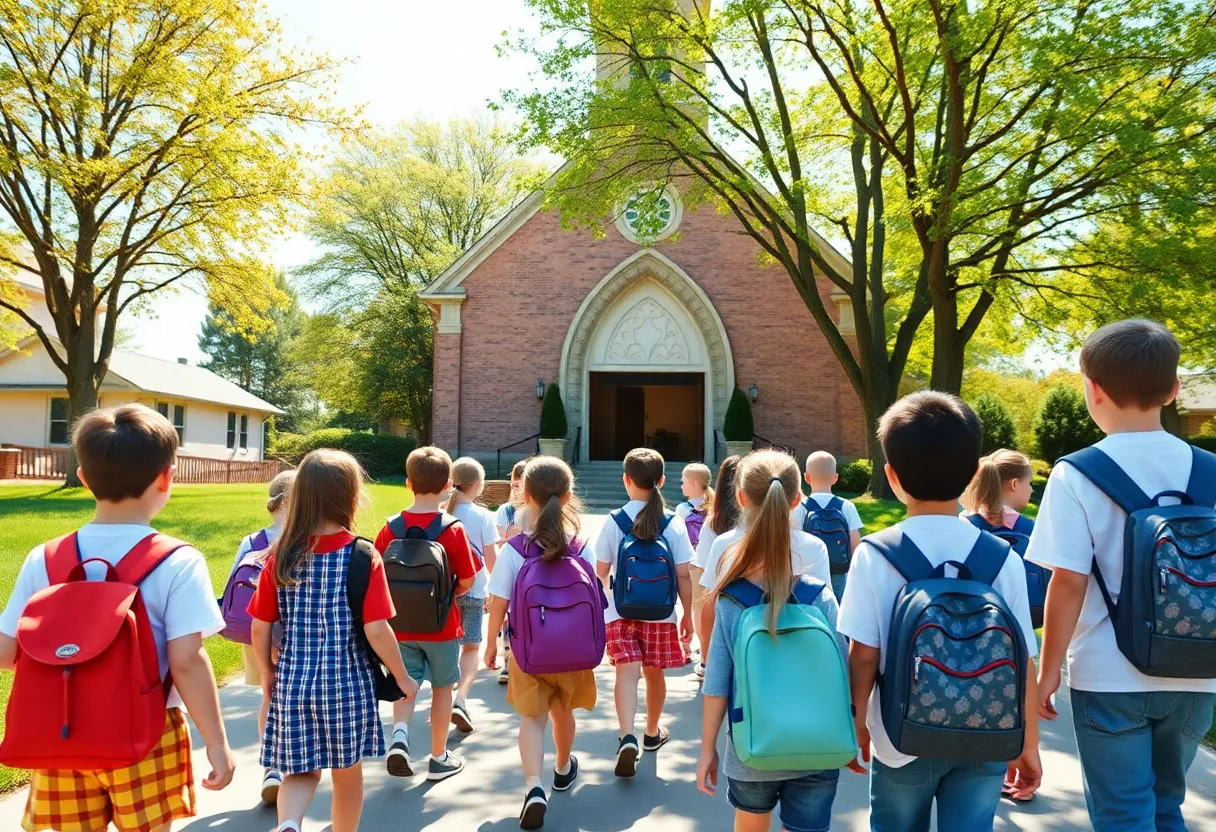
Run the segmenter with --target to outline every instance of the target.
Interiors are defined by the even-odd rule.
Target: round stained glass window
[[[642,192],[635,195],[628,200],[619,215],[617,224],[622,234],[633,241],[646,243],[659,240],[671,234],[679,223],[681,211],[677,197],[669,188],[656,194],[652,192]]]

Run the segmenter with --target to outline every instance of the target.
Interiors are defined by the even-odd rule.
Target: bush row
[[[292,464],[297,464],[310,451],[322,448],[333,448],[348,452],[362,464],[369,477],[375,479],[404,475],[406,457],[416,447],[413,438],[353,431],[345,428],[328,428],[301,435],[285,433],[278,434],[269,450],[272,456],[280,458]]]

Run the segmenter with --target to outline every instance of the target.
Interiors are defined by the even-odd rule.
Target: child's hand
[[[484,663],[487,668],[493,670],[498,669],[497,656],[497,639],[491,637],[487,642],[484,654]]]
[[[1015,800],[1029,800],[1040,787],[1042,775],[1042,766],[1038,748],[1025,749],[1022,755],[1009,763],[1005,783],[1008,788],[1010,797]]]
[[[396,683],[404,695],[404,699],[408,699],[416,697],[419,687],[418,683],[413,680],[408,673],[402,677],[395,677]]]
[[[855,759],[846,766],[852,771],[861,774],[868,774],[866,764],[871,764],[871,738],[864,715],[859,718],[855,718],[855,730],[859,747],[859,759]]]
[[[1039,713],[1040,718],[1049,721],[1055,720],[1059,715],[1054,706],[1052,698],[1059,688],[1061,683],[1061,668],[1040,667],[1037,690]]]
[[[205,789],[217,791],[225,788],[232,781],[235,769],[235,764],[231,749],[226,743],[220,748],[206,747],[207,757],[212,769],[209,775],[203,779],[202,784]]]
[[[719,755],[715,747],[711,750],[703,751],[698,761],[696,774],[698,790],[705,794],[712,796],[716,794],[716,787],[718,783]]]
[[[483,613],[489,613],[490,609],[490,597],[488,593],[483,602]]]
[[[693,630],[691,612],[682,616],[679,623],[679,630],[680,640],[682,644],[690,644],[694,633]]]

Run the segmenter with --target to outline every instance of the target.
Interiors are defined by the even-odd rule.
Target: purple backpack
[[[235,566],[227,582],[220,604],[225,626],[219,635],[228,640],[243,644],[251,644],[251,630],[252,618],[248,612],[248,607],[256,589],[264,564],[264,554],[270,543],[265,529],[250,535],[250,549]]]
[[[706,518],[706,514],[702,508],[700,509],[694,506],[690,501],[686,501],[684,505],[688,506],[689,512],[684,521],[686,529],[691,545],[695,549],[699,542],[700,534]]]
[[[523,672],[537,675],[594,669],[601,663],[606,644],[604,611],[608,605],[601,584],[590,564],[579,555],[585,543],[577,538],[569,542],[567,555],[550,562],[543,560],[541,546],[521,533],[510,540],[510,545],[524,557],[524,563],[516,578],[509,608],[509,634],[512,654]]]

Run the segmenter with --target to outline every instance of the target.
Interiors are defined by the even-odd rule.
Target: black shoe
[[[538,786],[530,790],[526,796],[519,822],[521,829],[538,829],[543,826],[545,814],[547,809],[547,799],[543,787]]]
[[[643,747],[646,752],[654,752],[658,750],[670,740],[670,731],[665,727],[660,726],[658,730],[658,734],[653,736],[649,735],[645,735],[643,741]]]
[[[396,777],[411,777],[413,773],[408,756],[408,744],[401,741],[394,741],[388,752],[386,763],[387,770],[390,775]]]
[[[579,771],[579,765],[576,757],[572,754],[569,759],[569,770],[565,775],[554,770],[553,785],[553,791],[565,791],[571,788],[577,778]]]
[[[636,773],[636,765],[640,752],[636,738],[631,734],[621,738],[618,748],[615,774],[619,777],[633,777]]]

